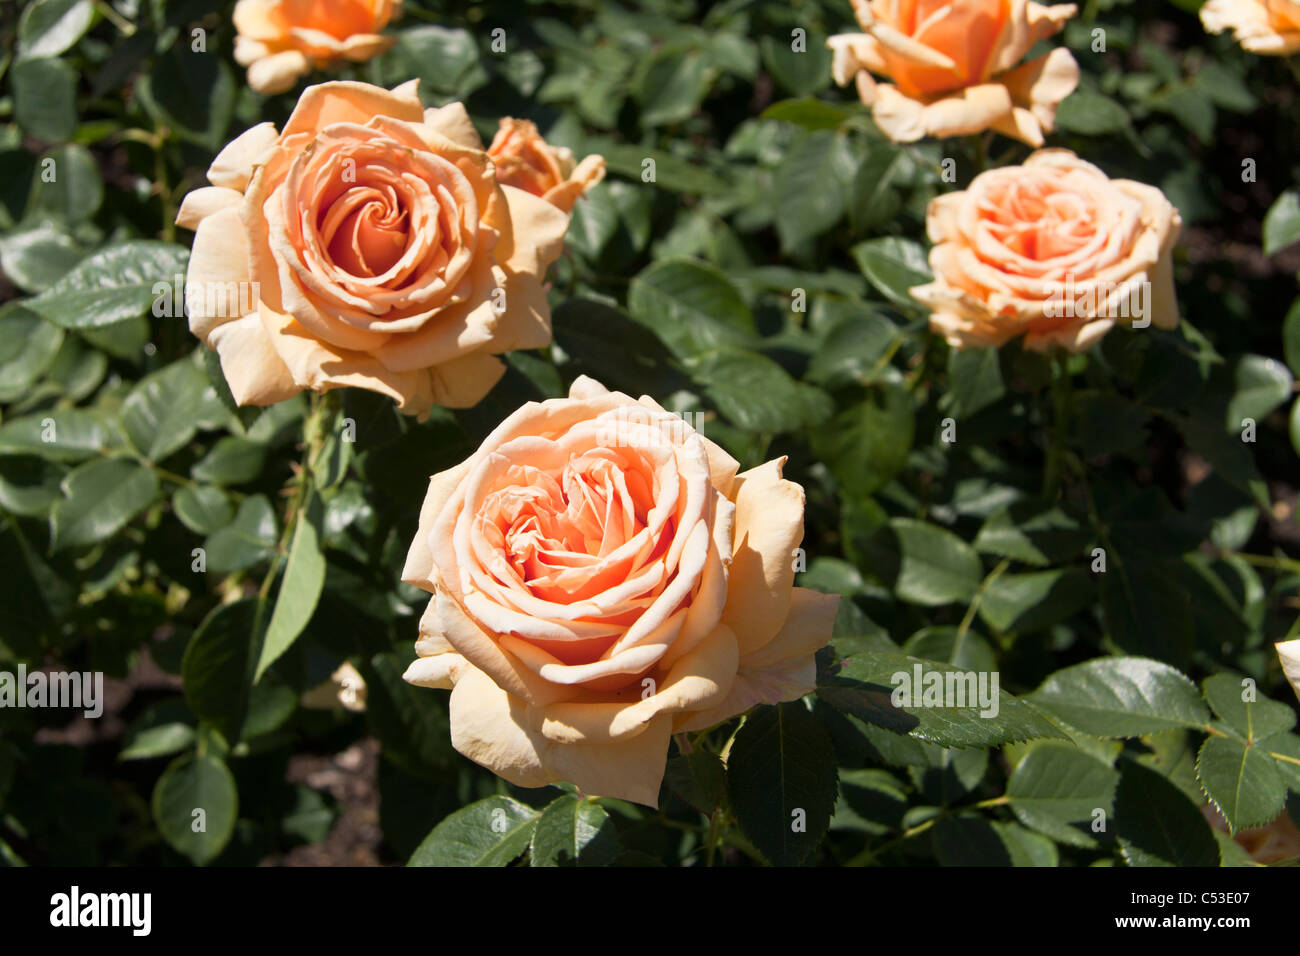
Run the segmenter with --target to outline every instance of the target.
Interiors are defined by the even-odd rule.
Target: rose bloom
[[[1067,150],[1053,149],[1034,152],[1022,166],[997,168],[976,176],[967,189],[933,198],[927,210],[927,230],[933,246],[928,257],[935,281],[909,290],[931,310],[930,326],[955,347],[1000,345],[1020,335],[1026,347],[1040,351],[1056,345],[1075,352],[1086,350],[1119,321],[1172,329],[1178,322],[1170,255],[1182,225],[1178,212],[1158,189],[1134,181],[1114,180]]]
[[[289,90],[298,78],[340,60],[363,62],[388,49],[394,40],[379,34],[386,25],[401,14],[402,0],[239,0],[232,15],[237,34],[234,55],[240,65],[248,67],[247,77],[250,86],[259,93],[274,94]]]
[[[493,166],[462,105],[424,110],[412,82],[391,91],[360,83],[329,83],[306,88],[283,130],[262,122],[222,149],[207,173],[212,186],[197,189],[185,198],[176,221],[196,231],[185,290],[191,331],[217,352],[234,397],[240,404],[271,404],[301,391],[351,386],[387,393],[406,413],[426,415],[432,403],[461,408],[475,404],[505,372],[497,353],[546,345],[550,339],[550,314],[541,277],[560,252],[569,217],[551,204],[496,180]]]
[[[498,181],[538,196],[567,212],[571,211],[578,198],[604,178],[606,164],[601,156],[588,156],[578,163],[569,149],[547,144],[531,121],[503,117],[499,122],[499,129],[488,150],[496,168]]]
[[[1043,145],[1044,133],[1053,129],[1057,105],[1078,86],[1078,65],[1068,50],[1060,47],[1037,59],[1016,66],[1035,43],[1058,32],[1077,9],[1074,4],[1041,5],[1030,0],[852,0],[855,14],[865,33],[835,35],[827,41],[833,52],[833,78],[843,87],[855,79],[862,102],[872,108],[873,120],[892,141],[903,142],[970,134],[992,129],[1036,147]],[[892,83],[878,83],[871,74],[888,78]]]
[[[840,598],[793,586],[793,554],[803,534],[804,490],[781,476],[782,458],[737,475],[738,461],[647,397],[634,400],[582,376],[566,398],[527,404],[505,420],[467,461],[432,478],[402,579],[434,594],[420,622],[417,655],[404,677],[415,685],[450,689],[451,740],[458,751],[516,785],[532,787],[568,780],[584,792],[656,805],[671,733],[704,729],[759,704],[793,700],[815,689],[814,652],[828,641]]]
[[[1202,25],[1209,33],[1218,34],[1231,29],[1235,39],[1249,52],[1266,55],[1287,55],[1300,49],[1300,0],[1208,0],[1199,10]]]

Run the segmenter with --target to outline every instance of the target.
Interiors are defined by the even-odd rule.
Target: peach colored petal
[[[243,196],[239,191],[224,187],[212,186],[196,188],[185,196],[175,218],[176,224],[188,229],[196,230],[203,219],[226,208],[236,207],[242,204]]]
[[[287,399],[301,391],[272,345],[257,315],[253,314],[223,324],[211,330],[207,342],[218,354],[226,381],[237,404],[242,405],[269,405]]]
[[[267,154],[275,146],[278,136],[274,124],[265,122],[251,127],[224,147],[214,159],[207,172],[207,178],[212,185],[233,189],[243,193],[247,188],[256,166],[263,162]]]
[[[256,60],[248,67],[247,78],[249,86],[262,95],[274,95],[291,89],[299,78],[311,72],[311,64],[302,52],[295,50],[285,50]]]

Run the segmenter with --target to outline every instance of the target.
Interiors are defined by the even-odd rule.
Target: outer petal
[[[777,633],[788,612],[794,573],[793,551],[802,539],[805,496],[802,487],[781,477],[781,470],[786,458],[773,460],[739,475],[736,480],[735,549],[729,575],[728,596],[722,618],[735,632],[743,657],[765,644]]]
[[[296,50],[285,50],[254,61],[248,68],[247,77],[249,86],[259,93],[271,96],[291,89],[298,78],[311,72],[311,64],[304,54]]]
[[[213,329],[208,339],[209,344],[218,353],[225,378],[237,403],[241,405],[269,405],[291,397],[301,391],[273,347],[258,315],[250,314],[234,321],[228,322]]]
[[[207,179],[215,186],[222,186],[242,192],[247,188],[255,167],[263,161],[276,144],[278,137],[274,124],[263,122],[250,128],[228,144],[217,154],[207,172]]]
[[[1275,645],[1284,674],[1298,696],[1300,696],[1300,638],[1288,641],[1280,642]]]
[[[242,202],[242,194],[235,190],[224,187],[211,186],[196,188],[186,195],[176,216],[176,224],[188,229],[196,230],[203,219],[226,208],[239,206]]]
[[[240,307],[247,302],[253,289],[248,260],[248,244],[239,208],[229,205],[203,219],[198,226],[192,248],[186,276],[186,304],[190,331],[205,342],[217,326],[244,315],[247,309]]]

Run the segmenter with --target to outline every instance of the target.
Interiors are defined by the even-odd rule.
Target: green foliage
[[[846,2],[620,3],[474,4],[473,14],[411,0],[386,54],[318,73],[279,97],[253,94],[233,56],[232,4],[26,0],[0,12],[0,673],[27,666],[136,676],[91,748],[57,743],[68,711],[0,709],[0,861],[39,864],[247,865],[281,861],[305,843],[337,863],[338,802],[301,766],[329,757],[371,827],[370,858],[413,865],[1226,865],[1249,861],[1234,835],[1296,813],[1300,792],[1296,699],[1277,666],[1274,642],[1297,637],[1296,454],[1300,455],[1297,118],[1287,64],[1204,33],[1189,4],[1085,3],[1059,39],[1080,61],[1080,88],[1062,103],[1047,145],[1071,149],[1112,176],[1159,186],[1185,222],[1173,260],[1181,323],[1174,330],[1115,328],[1082,356],[947,345],[909,290],[931,280],[926,207],[988,168],[1022,163],[1030,147],[998,135],[891,144],[849,88],[832,84],[826,37],[856,29]],[[522,403],[558,396],[581,374],[691,417],[747,469],[777,457],[807,495],[798,585],[843,595],[832,643],[818,654],[815,693],[672,738],[657,808],[559,789],[511,788],[452,748],[447,695],[404,682],[428,596],[400,581],[429,477],[461,462]],[[395,85],[417,77],[426,107],[460,100],[489,138],[500,115],[533,119],[552,144],[606,157],[608,178],[575,206],[563,255],[547,276],[554,344],[507,357],[508,373],[478,407],[407,418],[384,396],[352,389],[237,409],[216,357],[187,331],[182,286],[191,234],[173,225],[179,205],[227,141],[257,122],[284,123],[303,84],[329,78]],[[993,702],[925,700],[924,685],[998,676]],[[347,663],[365,679],[365,713],[343,708],[333,677]],[[483,25],[513,23],[504,55]],[[896,702],[900,674],[921,684]]]

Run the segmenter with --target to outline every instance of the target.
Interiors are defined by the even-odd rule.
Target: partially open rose
[[[527,404],[504,421],[466,462],[432,478],[402,579],[434,593],[420,624],[417,655],[404,677],[416,685],[450,689],[451,741],[460,752],[517,785],[533,787],[567,779],[585,792],[656,805],[671,732],[705,728],[759,704],[797,699],[815,687],[814,654],[830,637],[839,598],[793,586],[793,553],[802,536],[804,495],[800,486],[782,478],[779,459],[738,475],[736,460],[647,397],[635,400],[584,377],[574,382],[568,398]]]
[[[588,156],[578,163],[569,149],[549,145],[541,136],[535,124],[530,121],[503,117],[499,122],[499,129],[488,150],[496,168],[498,181],[538,196],[567,212],[571,211],[578,198],[604,178],[605,162],[601,156]]]
[[[1230,30],[1243,49],[1253,53],[1265,55],[1288,55],[1300,49],[1300,0],[1207,0],[1198,13],[1207,32],[1215,34]]]
[[[380,35],[385,26],[401,12],[402,0],[239,0],[232,15],[237,34],[234,55],[237,62],[248,68],[247,81],[254,90],[267,95],[286,91],[302,76],[340,60],[363,62],[389,48],[394,38]]]
[[[964,135],[993,129],[1034,146],[1042,146],[1045,132],[1053,129],[1057,105],[1078,86],[1078,65],[1065,47],[1017,66],[1033,44],[1058,32],[1077,9],[1074,4],[1044,5],[1027,0],[852,0],[855,14],[865,33],[832,36],[827,43],[834,52],[833,77],[841,87],[855,80],[862,103],[872,108],[874,121],[888,137],[899,142]],[[878,83],[871,74],[889,78],[893,83]]]
[[[933,245],[929,258],[935,281],[909,291],[931,309],[931,327],[954,346],[998,346],[1021,335],[1027,348],[1043,350],[1054,344],[1075,352],[1086,350],[1118,322],[1174,328],[1178,321],[1172,273],[1172,249],[1182,225],[1178,212],[1158,189],[1134,181],[1109,179],[1102,171],[1067,150],[1038,150],[1020,167],[1003,167],[978,175],[966,190],[936,196],[927,209],[927,230]]]
[[[233,394],[239,403],[269,404],[304,390],[354,386],[390,394],[406,413],[426,415],[432,403],[459,408],[475,404],[505,372],[496,353],[545,345],[550,340],[550,315],[541,277],[560,251],[569,218],[556,207],[518,188],[500,185],[479,137],[460,103],[425,111],[412,82],[392,91],[364,84],[336,82],[307,88],[282,131],[265,122],[248,130],[218,154],[207,174],[212,185],[188,194],[176,221],[197,231],[188,268],[186,297],[191,331],[216,350]]]

